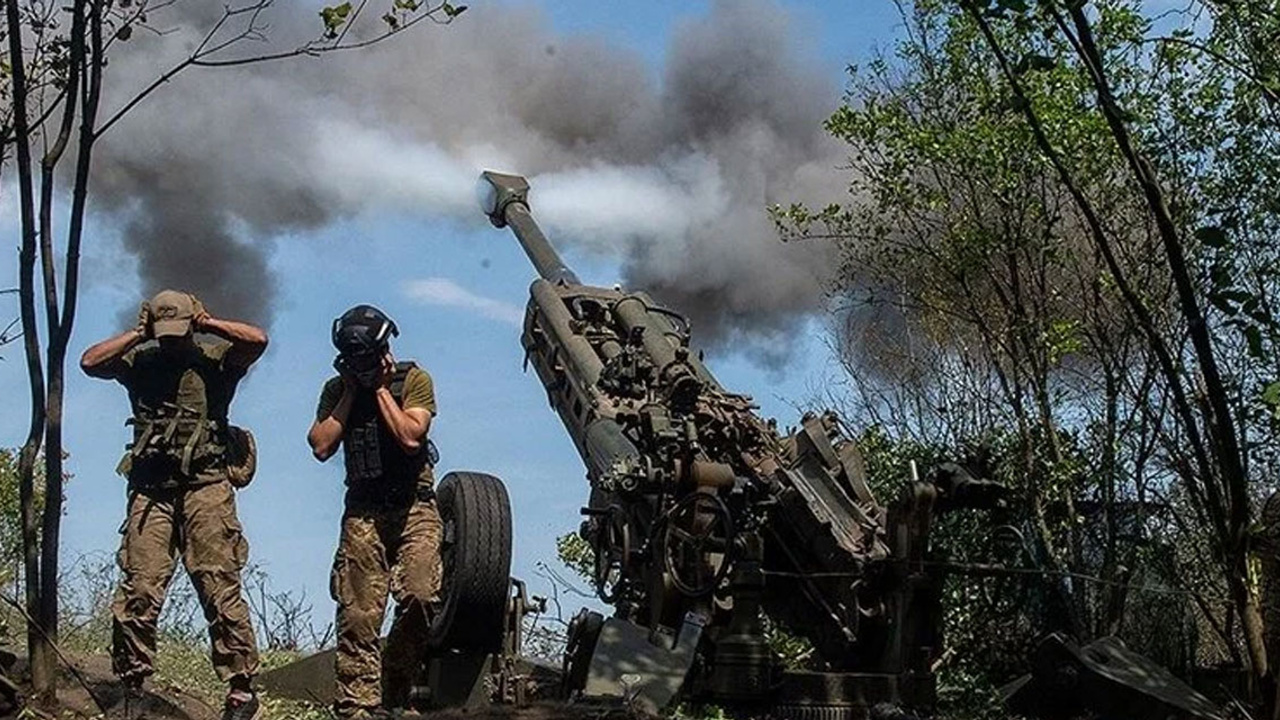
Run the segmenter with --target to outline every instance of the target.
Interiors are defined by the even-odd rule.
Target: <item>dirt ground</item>
[[[109,659],[103,657],[82,657],[74,660],[79,676],[62,667],[56,708],[31,709],[32,716],[54,718],[65,720],[125,718],[124,688],[111,672]],[[200,699],[175,689],[149,688],[137,705],[133,715],[153,720],[216,720],[218,712]],[[25,663],[20,660],[13,670],[14,679],[21,681],[25,679]],[[29,689],[25,682],[20,682],[25,692]],[[3,717],[19,717],[11,714]]]
[[[58,695],[58,708],[35,712],[27,717],[63,720],[126,720],[123,687],[113,675],[107,657],[93,657],[75,658],[80,680],[64,668]],[[608,712],[595,708],[573,707],[558,703],[539,703],[524,708],[498,707],[474,711],[442,711],[405,717],[435,720],[617,720],[635,717],[623,712]],[[221,708],[212,706],[195,694],[176,687],[147,685],[143,699],[133,707],[130,720],[217,720]],[[280,710],[271,711],[271,698],[265,698],[268,718],[282,716]],[[328,712],[314,707],[306,716],[321,718],[328,717]],[[20,679],[25,671],[20,662],[12,674]],[[20,717],[19,713],[0,716],[0,720]],[[283,717],[299,717],[293,713],[285,713]]]

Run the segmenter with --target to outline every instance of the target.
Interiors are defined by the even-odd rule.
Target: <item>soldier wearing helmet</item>
[[[432,381],[428,373],[411,362],[396,363],[390,352],[390,339],[398,335],[396,324],[375,307],[358,304],[333,322],[332,340],[338,352],[334,365],[338,375],[325,382],[308,440],[316,458],[324,463],[342,446],[347,487],[340,539],[331,576],[331,593],[337,605],[336,688],[334,710],[340,718],[382,717],[382,706],[402,707],[406,702],[431,622],[431,603],[441,586],[440,545],[442,526],[433,491],[434,447],[426,437],[436,410]],[[388,593],[396,599],[395,621],[386,645],[386,662],[383,668],[379,639]]]
[[[123,574],[111,607],[113,619],[113,668],[135,697],[145,678],[153,673],[157,619],[179,554],[209,621],[212,662],[221,679],[230,684],[223,720],[249,720],[260,716],[260,706],[251,686],[259,665],[254,632],[241,586],[241,573],[249,552],[236,511],[233,483],[237,436],[228,422],[228,410],[238,383],[267,347],[268,337],[262,329],[246,323],[212,317],[192,294],[166,289],[142,304],[137,327],[91,346],[82,354],[81,369],[92,377],[117,380],[127,389],[132,411],[133,440],[118,470],[128,479],[128,509],[118,559]]]

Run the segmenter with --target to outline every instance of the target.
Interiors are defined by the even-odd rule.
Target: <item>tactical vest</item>
[[[175,486],[215,481],[225,478],[228,435],[227,410],[236,380],[219,368],[220,358],[211,356],[201,347],[189,358],[177,362],[158,356],[150,356],[137,368],[129,388],[134,415],[125,423],[133,428],[133,437],[119,468],[132,484],[144,486]]]
[[[372,501],[385,504],[406,501],[415,495],[425,469],[434,466],[438,460],[438,454],[434,444],[429,439],[423,442],[418,452],[412,454],[405,452],[381,419],[374,394],[362,393],[356,399],[351,409],[343,439],[343,448],[349,499],[360,501]],[[417,366],[413,361],[403,361],[396,364],[389,390],[397,403],[403,406],[405,383],[409,372]]]

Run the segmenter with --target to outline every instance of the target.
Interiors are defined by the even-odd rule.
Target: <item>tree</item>
[[[1254,496],[1249,469],[1250,404],[1267,404],[1265,393],[1240,382],[1244,377],[1270,374],[1268,388],[1276,381],[1267,346],[1274,346],[1279,326],[1267,308],[1274,289],[1274,273],[1254,294],[1232,278],[1202,280],[1196,275],[1196,243],[1226,245],[1227,229],[1206,215],[1213,210],[1186,205],[1176,211],[1171,202],[1200,199],[1197,187],[1162,180],[1163,175],[1185,166],[1176,155],[1158,168],[1158,144],[1133,131],[1138,119],[1127,108],[1123,79],[1116,81],[1116,66],[1097,43],[1098,27],[1118,19],[1125,8],[1102,7],[1091,14],[1082,2],[1056,3],[1048,0],[1032,10],[1011,2],[963,4],[983,33],[1041,150],[1054,166],[1087,223],[1096,247],[1105,259],[1129,314],[1136,319],[1159,362],[1160,376],[1172,399],[1173,432],[1191,451],[1173,459],[1185,468],[1179,475],[1208,532],[1213,552],[1241,625],[1251,671],[1261,686],[1273,676],[1268,667],[1258,587],[1251,577],[1250,527],[1254,518]],[[1071,168],[1041,124],[1035,105],[1023,94],[1020,76],[991,25],[1007,14],[1012,22],[1034,22],[1070,43],[1074,62],[1088,76],[1096,96],[1095,109],[1105,120],[1118,152],[1128,166],[1128,192],[1139,195],[1147,206],[1146,218],[1156,227],[1163,251],[1162,266],[1176,289],[1178,335],[1171,337],[1153,324],[1151,304],[1115,259],[1119,243],[1095,211],[1096,201],[1082,192]],[[1263,366],[1258,373],[1247,367],[1229,377],[1232,349],[1215,330],[1239,329],[1248,344],[1247,356]],[[1237,85],[1249,104],[1259,93],[1244,83]],[[1258,312],[1240,320],[1238,311],[1251,304]],[[1223,317],[1215,324],[1209,309],[1216,304]],[[1191,346],[1180,351],[1176,341],[1184,340]]]
[[[883,59],[855,78],[847,103],[827,124],[850,148],[853,199],[845,206],[777,210],[787,231],[838,243],[846,264],[835,296],[844,301],[837,336],[863,416],[903,433],[960,446],[968,441],[995,442],[1052,577],[1089,575],[1102,583],[1074,582],[1059,588],[1067,624],[1079,635],[1123,631],[1136,568],[1152,546],[1133,542],[1135,527],[1149,537],[1168,536],[1176,572],[1166,573],[1193,600],[1227,652],[1248,662],[1260,683],[1268,678],[1256,583],[1249,569],[1254,498],[1275,468],[1277,383],[1275,301],[1280,210],[1274,202],[1278,132],[1274,100],[1274,55],[1250,50],[1275,32],[1275,13],[1226,13],[1207,31],[1171,15],[1156,26],[1132,1],[947,2],[922,0],[901,6],[908,31],[893,63]]]
[[[27,612],[39,626],[27,629],[33,684],[39,697],[51,698],[55,680],[53,646],[58,634],[58,563],[64,450],[62,441],[65,358],[76,314],[81,249],[95,144],[134,108],[184,70],[194,67],[216,67],[315,56],[372,45],[426,20],[446,23],[466,8],[443,2],[389,0],[386,12],[376,19],[366,0],[322,8],[320,37],[299,46],[265,54],[244,54],[243,43],[267,39],[266,17],[273,0],[248,0],[227,5],[203,29],[203,40],[185,57],[143,87],[120,90],[129,100],[104,115],[99,105],[111,77],[106,61],[140,31],[163,32],[163,15],[181,9],[181,0],[14,0],[4,4],[7,56],[0,91],[6,102],[0,116],[0,160],[11,161],[16,170],[21,231],[19,278],[20,322],[30,390],[30,423],[18,464]],[[44,510],[37,507],[36,462],[43,456]],[[348,35],[364,15],[374,27]],[[54,239],[57,226],[66,227],[61,245]],[[59,183],[70,180],[69,195]],[[38,260],[41,286],[35,286]]]
[[[1130,341],[1132,328],[1097,278],[1102,270],[1085,237],[1069,219],[1070,201],[1035,152],[1023,123],[1008,108],[975,28],[935,3],[902,10],[910,35],[897,49],[897,67],[881,59],[855,77],[848,104],[829,119],[828,130],[850,144],[856,203],[817,216],[833,232],[842,256],[841,313],[837,345],[857,391],[855,415],[901,439],[966,455],[966,447],[986,446],[991,471],[1011,486],[1047,569],[1060,577],[1085,572],[1119,583],[1134,546],[1121,540],[1120,521],[1109,513],[1116,495],[1143,498],[1152,479],[1144,458],[1151,453],[1152,433],[1136,423],[1137,409],[1119,390],[1131,367],[1140,380],[1150,363]],[[1100,186],[1116,166],[1101,149],[1106,138],[1099,123],[1076,122],[1076,108],[1087,88],[1066,70],[1042,75],[1051,113],[1076,156],[1091,157]],[[1083,637],[1115,631],[1125,605],[1108,583],[1089,588],[1063,581],[1051,583],[1061,627]],[[1109,220],[1126,224],[1134,209],[1121,203],[1109,209]],[[1138,227],[1130,244],[1150,251],[1150,241]],[[1135,253],[1131,269],[1141,271],[1144,254]],[[1135,473],[1118,472],[1126,458]]]

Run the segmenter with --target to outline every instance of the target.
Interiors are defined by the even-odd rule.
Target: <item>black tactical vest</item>
[[[418,492],[425,469],[433,466],[438,458],[434,444],[429,440],[423,442],[418,452],[411,454],[404,451],[380,417],[374,393],[364,392],[357,395],[351,408],[342,442],[349,501],[395,504],[410,501]],[[397,402],[403,406],[405,381],[410,371],[418,366],[411,361],[404,361],[396,364],[395,372],[389,389]]]

